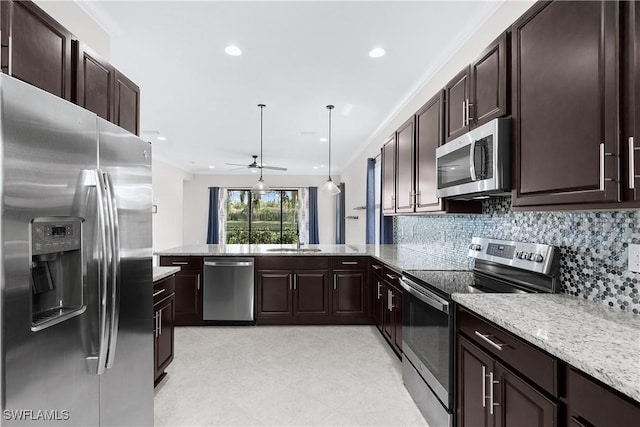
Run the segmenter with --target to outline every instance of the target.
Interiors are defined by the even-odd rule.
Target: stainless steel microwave
[[[509,195],[511,182],[510,153],[510,119],[498,118],[476,128],[457,139],[438,147],[436,151],[437,189],[436,193],[438,198],[455,198],[464,199],[485,198],[489,196]]]

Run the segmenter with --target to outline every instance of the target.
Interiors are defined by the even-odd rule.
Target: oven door
[[[401,283],[404,290],[403,295],[403,353],[420,374],[429,387],[448,410],[452,409],[452,395],[451,391],[452,381],[451,361],[452,357],[452,325],[448,302],[419,285],[403,276]]]

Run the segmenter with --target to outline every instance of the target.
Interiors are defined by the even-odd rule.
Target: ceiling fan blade
[[[273,170],[286,171],[287,171],[287,168],[271,166],[262,166],[263,169]]]
[[[242,167],[229,169],[226,171],[234,171],[247,169],[246,166],[244,166]]]
[[[248,167],[248,165],[244,164],[227,163],[226,163],[225,164],[225,165],[238,166]]]

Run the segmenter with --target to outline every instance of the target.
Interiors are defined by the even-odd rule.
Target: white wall
[[[363,150],[345,169],[341,175],[341,181],[346,183],[346,201],[347,215],[354,215],[352,207],[364,205],[366,194],[366,159],[377,156],[386,138],[390,135],[409,118],[427,101],[440,90],[460,71],[474,60],[484,49],[488,45],[504,31],[536,1],[524,0],[522,1],[506,1],[495,12],[456,52],[452,52],[451,59],[435,73],[418,92],[415,96],[408,101],[393,118],[373,139]],[[352,244],[365,243],[365,222],[362,214],[358,221],[347,221],[346,244]]]
[[[153,186],[153,202],[157,207],[157,213],[152,215],[153,233],[153,249],[156,251],[183,245],[183,214],[184,210],[183,201],[183,183],[193,178],[192,175],[176,167],[154,158],[152,166],[153,172],[152,184]]]
[[[100,26],[86,13],[81,9],[75,1],[58,1],[36,0],[34,2],[42,9],[77,37],[81,41],[87,45],[104,59],[108,61],[111,54],[111,43],[109,34]]]
[[[253,175],[196,175],[193,180],[184,183],[184,244],[206,244],[207,222],[208,218],[209,188],[214,186],[232,188],[251,188],[256,182],[259,176]],[[335,244],[335,198],[318,191],[318,223],[320,244]],[[264,180],[272,189],[284,189],[313,186],[321,187],[326,180],[326,176],[265,175]]]

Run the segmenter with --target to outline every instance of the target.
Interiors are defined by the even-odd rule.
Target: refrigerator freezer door
[[[1,404],[3,425],[73,425],[94,426],[99,424],[99,378],[95,373],[95,364],[91,358],[97,353],[97,319],[93,316],[97,311],[96,287],[97,263],[94,250],[96,221],[95,188],[85,186],[84,175],[97,167],[96,119],[94,114],[6,75],[0,75],[0,159],[2,163],[1,198],[0,286],[1,296]],[[32,330],[34,298],[44,289],[33,289],[30,281],[32,261],[31,229],[34,218],[81,217],[82,252],[74,255],[82,265],[73,269],[80,277],[81,303],[86,310],[80,314],[39,330]],[[60,272],[67,267],[59,266],[58,273],[51,273],[45,292],[57,292],[67,284]],[[63,228],[55,227],[54,234],[66,233]],[[63,256],[62,251],[50,256]],[[47,300],[50,305],[57,297]]]
[[[129,425],[142,426],[153,426],[153,379],[154,372],[152,286],[152,239],[151,214],[152,192],[151,169],[151,145],[136,136],[102,119],[98,119],[99,168],[105,175],[108,185],[111,189],[116,208],[120,261],[115,290],[110,286],[110,298],[116,295],[116,304],[108,311],[120,316],[111,322],[112,331],[106,373],[100,377],[100,425],[111,426]]]

